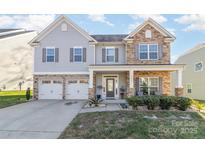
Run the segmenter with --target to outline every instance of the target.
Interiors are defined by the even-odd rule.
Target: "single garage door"
[[[88,81],[86,80],[71,80],[73,81],[68,81],[66,87],[66,99],[88,99]]]
[[[63,90],[62,81],[58,80],[42,80],[39,84],[39,99],[62,99],[63,95]]]

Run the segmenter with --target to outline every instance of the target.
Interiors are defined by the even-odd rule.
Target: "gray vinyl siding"
[[[111,46],[109,47],[113,47],[118,48],[118,55],[119,55],[118,59],[118,63],[115,64],[125,64],[125,58],[126,60],[125,55],[125,46],[123,45],[102,45],[98,44],[100,45],[96,45],[96,55],[95,53],[96,59],[96,64],[106,64],[102,62],[102,48],[105,48]]]
[[[83,72],[88,71],[88,65],[93,64],[94,64],[94,46],[90,46],[89,44],[89,40],[68,24],[68,31],[64,32],[61,31],[61,24],[57,27],[41,40],[40,45],[40,46],[35,48],[34,61],[35,61],[34,66],[34,72]],[[52,47],[59,48],[59,62],[49,63],[43,63],[42,60],[42,49],[46,47]],[[86,48],[86,62],[84,63],[74,63],[70,62],[70,48],[72,48],[75,46],[79,47],[80,46]]]
[[[204,96],[205,86],[205,48],[202,48],[189,54],[183,56],[178,59],[175,63],[178,64],[185,64],[184,70],[182,74],[182,81],[184,89],[184,96],[192,98],[201,100],[205,100],[205,94]],[[174,89],[177,83],[177,77],[175,72],[173,73],[172,74],[172,93],[174,96]],[[198,62],[203,62],[203,71],[199,72],[195,72],[195,64]],[[192,93],[188,93],[187,90],[187,84],[192,84]]]

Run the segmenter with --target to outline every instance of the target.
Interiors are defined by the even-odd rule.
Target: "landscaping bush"
[[[142,105],[142,99],[139,97],[134,96],[130,97],[126,99],[129,105],[133,107],[134,109],[138,109],[137,108],[141,103]]]
[[[162,96],[158,99],[160,99],[160,101],[159,105],[162,110],[169,110],[171,107],[172,106],[175,104],[175,98],[171,96]]]
[[[148,96],[144,97],[144,102],[147,106],[148,110],[154,110],[156,106],[157,107],[158,106],[160,102],[159,97],[160,96]]]
[[[186,111],[188,107],[189,108],[191,105],[191,101],[192,103],[191,99],[184,97],[178,97],[177,101],[178,99],[177,103],[177,107],[179,110]]]

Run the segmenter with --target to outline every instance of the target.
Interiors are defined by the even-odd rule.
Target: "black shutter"
[[[42,51],[42,61],[43,63],[46,62],[46,48],[43,48]]]
[[[55,48],[55,62],[59,62],[59,48]]]

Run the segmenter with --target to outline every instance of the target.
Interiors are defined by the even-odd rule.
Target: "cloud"
[[[107,20],[107,19],[104,14],[89,14],[88,17],[91,21],[95,22],[99,22],[107,24],[109,26],[114,26],[114,24]]]
[[[205,31],[205,15],[197,14],[193,14],[191,15],[184,15],[180,17],[175,19],[175,23],[176,22],[180,24],[186,25],[188,26],[183,29],[185,31]]]
[[[171,62],[172,64],[175,63],[176,59],[177,60],[179,56],[178,54],[172,54],[171,57]]]
[[[164,28],[172,34],[172,35],[176,36],[176,29],[172,28]]]
[[[161,24],[167,21],[167,19],[163,16],[159,14],[131,14],[133,15],[129,15],[135,20],[141,19],[146,20],[149,18],[151,18],[157,22]]]
[[[128,33],[132,32],[133,30],[137,28],[140,24],[141,23],[135,22],[137,23],[129,24],[128,27]]]
[[[0,16],[0,27],[3,28],[24,28],[28,30],[32,30],[41,31],[43,29],[55,19],[55,15],[12,15],[2,15],[4,16]]]

